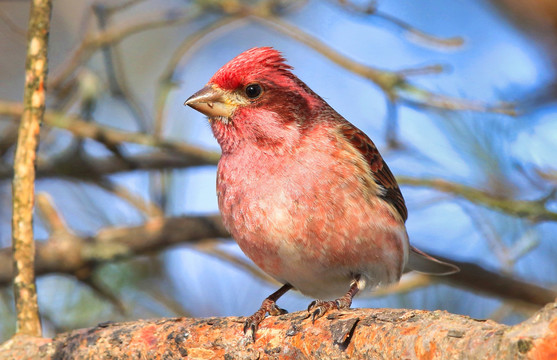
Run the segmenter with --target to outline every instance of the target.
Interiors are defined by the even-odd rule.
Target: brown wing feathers
[[[387,165],[382,158],[379,152],[370,138],[364,133],[348,123],[347,125],[342,127],[342,133],[361,154],[367,160],[375,182],[385,191],[379,196],[393,206],[398,212],[405,222],[408,216],[406,206],[402,194],[394,177]]]

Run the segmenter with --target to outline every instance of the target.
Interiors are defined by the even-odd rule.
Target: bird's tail
[[[412,246],[410,246],[408,261],[405,268],[404,272],[414,271],[426,274],[435,275],[448,275],[456,273],[460,271],[459,267],[455,265],[445,262],[435,258],[420,250]]]

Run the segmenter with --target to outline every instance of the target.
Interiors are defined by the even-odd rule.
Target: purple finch
[[[246,255],[265,272],[284,285],[262,302],[261,308],[246,321],[245,331],[251,330],[253,334],[267,313],[275,315],[285,312],[276,305],[278,298],[292,288],[317,299],[337,299],[332,301],[318,300],[311,303],[308,309],[314,321],[331,309],[349,308],[355,294],[364,289],[397,282],[405,270],[412,270],[436,274],[449,274],[458,271],[456,267],[433,258],[410,245],[405,226],[408,211],[396,181],[371,139],[345,119],[291,72],[291,68],[277,50],[265,47],[251,49],[237,56],[217,71],[206,86],[188,99],[185,104],[208,116],[212,130],[222,150],[217,172],[217,190],[219,207],[226,227]]]

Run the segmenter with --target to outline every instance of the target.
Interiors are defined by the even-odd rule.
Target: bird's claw
[[[250,329],[254,334],[258,326],[257,322],[253,319],[253,316],[251,316],[245,320],[243,331],[245,335]]]
[[[246,318],[244,325],[244,337],[243,342],[255,342],[255,335],[260,323],[264,320],[267,313],[271,316],[276,316],[283,315],[288,313],[288,311],[277,306],[275,301],[269,299],[265,299],[262,304],[261,308],[252,315]]]
[[[272,316],[278,316],[286,314],[288,314],[288,311],[285,309],[278,307],[275,302],[275,304],[272,304],[271,307],[268,312]]]
[[[256,319],[254,319],[255,314],[246,319],[243,330],[244,332],[244,337],[242,341],[245,343],[255,342],[255,334],[259,324]]]
[[[316,320],[324,316],[329,310],[336,309],[340,309],[342,304],[337,300],[331,301],[315,300],[310,303],[308,307],[308,311],[311,315],[312,323]]]
[[[311,312],[311,309],[315,307],[316,305],[317,307],[318,302],[323,302],[320,300],[314,300],[308,305],[307,310],[309,312]]]

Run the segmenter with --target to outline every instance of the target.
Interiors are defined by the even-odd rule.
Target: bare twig
[[[451,259],[435,254],[435,257],[444,261],[448,261],[460,268],[461,272],[448,276],[444,276],[434,277],[434,280],[442,282],[472,291],[480,293],[497,294],[500,298],[523,305],[532,306],[542,306],[547,303],[554,301],[557,297],[557,292],[551,289],[538,286],[530,282],[518,279],[510,275],[489,270],[473,263]]]
[[[54,111],[46,111],[44,119],[45,124],[69,131],[79,137],[91,138],[104,144],[116,146],[126,143],[134,143],[146,146],[155,147],[172,152],[189,156],[190,158],[205,162],[205,164],[216,164],[220,156],[218,153],[210,152],[183,143],[160,140],[146,134],[126,132],[87,122],[77,116],[68,115]],[[0,101],[0,115],[17,115],[23,113],[23,107],[20,103]]]
[[[441,38],[427,33],[389,14],[381,12],[377,10],[377,4],[374,0],[363,6],[356,4],[346,0],[336,0],[343,8],[352,12],[369,16],[375,16],[383,19],[397,26],[408,33],[408,35],[428,44],[445,48],[453,48],[462,46],[465,40],[461,37]]]
[[[149,217],[162,217],[164,214],[162,210],[152,202],[147,201],[143,199],[126,188],[118,185],[105,178],[98,182],[95,182],[97,185],[110,192],[123,199],[136,208],[141,211]]]
[[[196,245],[196,249],[207,254],[222,260],[245,271],[253,276],[271,284],[280,286],[281,284],[258,268],[251,261],[247,261],[224,250],[217,246],[223,242],[217,239],[208,239]]]
[[[120,99],[129,110],[137,122],[140,132],[147,132],[152,121],[148,117],[140,102],[127,84],[124,68],[122,65],[119,50],[116,44],[107,44],[101,47],[107,74],[110,89],[113,96]],[[93,5],[93,11],[97,18],[97,22],[99,27],[102,31],[106,30],[111,12],[105,5],[100,3]]]
[[[398,283],[385,287],[376,289],[370,294],[374,297],[380,297],[387,296],[395,294],[401,294],[408,293],[412,291],[417,289],[426,287],[431,285],[434,281],[431,276],[418,273],[412,272],[408,274],[405,274]]]
[[[27,32],[23,29],[18,26],[4,11],[0,10],[0,19],[4,21],[10,30],[11,31],[19,36],[22,40],[26,39],[27,35]]]
[[[59,234],[64,232],[68,232],[68,228],[64,220],[57,210],[51,197],[48,193],[39,193],[37,196],[37,206],[40,211],[41,216],[49,228],[49,231],[54,234]]]
[[[415,178],[404,176],[397,176],[398,184],[413,186],[431,188],[463,198],[471,202],[485,206],[514,216],[528,219],[535,222],[552,221],[557,221],[557,213],[548,209],[544,201],[537,201],[517,200],[505,198],[501,198],[479,189],[441,179],[427,179]]]
[[[37,244],[36,274],[40,275],[54,272],[70,274],[82,278],[93,271],[99,264],[162,250],[180,244],[198,245],[203,243],[207,244],[207,239],[228,238],[229,234],[224,227],[219,216],[154,218],[139,226],[127,227],[111,227],[101,230],[97,235],[90,237],[82,237],[74,235],[60,236]],[[531,307],[541,306],[557,298],[557,292],[524,281],[512,276],[491,271],[474,264],[433,255],[460,267],[462,271],[454,275],[443,277],[431,277],[428,281],[443,281],[452,285],[513,301]],[[10,249],[0,249],[0,287],[10,282],[12,269],[4,264],[11,255]],[[210,253],[228,260],[251,273],[249,268],[236,262],[225,253],[210,251]],[[426,279],[422,279],[412,286],[418,287]]]
[[[113,14],[132,7],[142,2],[147,1],[145,0],[128,0],[117,4],[111,5],[109,8],[107,5],[107,11],[111,14]],[[111,2],[112,1],[108,2],[111,3]]]
[[[106,299],[121,315],[127,315],[128,311],[125,305],[119,297],[97,279],[91,276],[87,276],[79,279],[80,281],[89,286],[92,291],[102,299]]]
[[[427,33],[414,27],[411,25],[389,14],[380,11],[376,11],[374,15],[385,20],[394,24],[405,31],[406,31],[409,36],[414,38],[419,41],[432,45],[437,46],[444,48],[454,48],[461,47],[464,43],[464,39],[459,36],[447,38],[441,38]]]
[[[136,165],[132,170],[125,162],[120,161],[118,157],[114,156],[109,156],[105,158],[99,158],[80,156],[71,157],[66,155],[43,161],[37,166],[36,178],[51,178],[56,177],[73,179],[97,184],[104,176],[118,173],[127,172],[134,170],[160,170],[183,169],[198,166],[214,165],[216,162],[209,162],[184,155],[179,155],[161,151],[157,151],[148,154],[144,154],[129,156],[125,158]],[[9,168],[0,168],[0,181],[13,177],[13,170]],[[148,212],[154,214],[156,210],[152,209]]]
[[[85,277],[97,266],[102,263],[116,261],[121,259],[162,250],[170,246],[181,244],[194,244],[208,238],[224,238],[229,236],[221,221],[220,216],[209,216],[185,217],[170,218],[152,218],[140,226],[124,227],[111,227],[102,229],[97,235],[89,237],[83,237],[69,234],[65,236],[52,235],[47,241],[37,242],[36,266],[35,270],[37,275],[52,273],[65,273],[81,278]],[[13,278],[13,270],[9,265],[9,260],[13,254],[10,248],[0,249],[0,286],[7,286]]]
[[[207,39],[208,35],[215,34],[218,30],[227,29],[230,25],[235,23],[243,17],[231,16],[229,17],[224,17],[204,27],[185,39],[172,55],[160,78],[157,90],[156,102],[155,106],[156,110],[154,130],[155,137],[160,137],[164,126],[164,119],[163,114],[169,92],[174,89],[176,85],[173,80],[173,76],[179,63],[184,60],[185,55],[196,45],[201,41]]]
[[[152,29],[169,26],[187,23],[193,20],[203,13],[196,7],[191,7],[183,13],[167,12],[153,16],[151,18],[112,28],[95,35],[88,36],[79,46],[68,59],[50,83],[50,86],[57,89],[61,87],[66,80],[74,73],[77,68],[83,64],[100,48],[106,45],[118,43],[128,36]]]
[[[15,124],[11,126],[10,126],[2,131],[2,133],[0,136],[0,157],[4,156],[12,146],[17,142],[17,138],[18,128]]]
[[[402,75],[404,71],[399,73],[385,70],[381,70],[359,63],[344,56],[332,49],[316,38],[304,32],[299,28],[285,22],[278,18],[259,13],[252,12],[251,17],[256,21],[314,49],[338,65],[352,72],[370,80],[382,89],[391,99],[398,99],[412,105],[430,107],[447,110],[468,110],[482,112],[500,113],[514,115],[515,111],[511,104],[490,105],[477,101],[473,101],[440,95],[418,87],[412,84]]]
[[[45,102],[45,88],[48,65],[48,39],[52,4],[50,0],[33,0],[30,11],[27,55],[26,64],[26,78],[24,96],[24,106],[18,135],[18,139],[14,163],[14,175],[12,187],[13,197],[12,231],[13,245],[14,287],[17,315],[17,333],[26,335],[41,336],[41,328],[37,300],[34,270],[35,249],[32,223],[33,219],[35,164],[40,125],[44,114]]]

